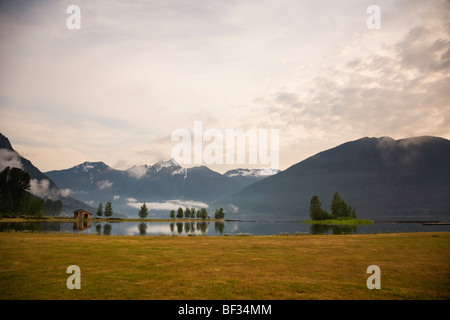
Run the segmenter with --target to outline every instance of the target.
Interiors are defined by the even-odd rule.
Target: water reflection
[[[310,233],[314,235],[321,234],[330,234],[330,233],[335,235],[340,234],[356,234],[357,232],[357,225],[335,225],[315,224],[311,224],[310,231]]]
[[[182,234],[183,228],[183,224],[182,222],[178,222],[176,223],[177,229],[178,234]]]
[[[139,235],[143,236],[146,235],[147,228],[147,224],[143,222],[142,222],[138,225]]]
[[[101,234],[101,230],[102,228],[101,224],[96,224],[95,229],[96,229],[96,233],[100,235]]]
[[[103,234],[106,235],[111,235],[112,228],[111,224],[107,223],[103,225]]]
[[[62,232],[107,235],[179,235],[183,236],[198,235],[214,236],[248,234],[254,235],[311,234],[341,234],[374,233],[419,232],[436,231],[450,231],[450,225],[423,225],[419,223],[374,223],[370,225],[326,225],[286,222],[246,222],[228,221],[224,222],[192,221],[148,222],[137,222],[125,221],[119,222],[91,221],[87,220],[76,222],[49,222],[45,221],[0,222],[0,232]]]
[[[73,229],[76,230],[83,230],[87,229],[91,227],[91,220],[89,219],[81,219],[83,220],[78,220],[78,221],[73,223]]]
[[[214,224],[216,233],[222,235],[224,230],[224,228],[225,226],[223,222],[215,222]]]
[[[202,221],[204,222],[198,222],[196,223],[197,231],[198,229],[201,234],[206,234],[208,227],[208,225],[209,223]]]
[[[208,223],[203,221],[201,222],[190,221],[191,222],[179,222],[173,223],[172,221],[169,225],[170,231],[170,233],[175,234],[175,225],[176,227],[176,233],[179,235],[204,235],[207,233],[208,229],[209,221]]]

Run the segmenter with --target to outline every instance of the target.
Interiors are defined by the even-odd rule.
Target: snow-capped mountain
[[[184,175],[185,168],[182,168],[173,158],[167,161],[160,161],[155,164],[151,166],[146,164],[142,165],[135,165],[130,168],[126,170],[127,174],[133,178],[140,179],[146,176],[149,176],[159,172],[162,170],[171,174],[178,174],[178,170],[182,169]]]
[[[239,168],[241,169],[236,169],[230,170],[224,173],[224,176],[226,176],[241,184],[244,187],[256,182],[262,180],[267,177],[278,173],[280,171],[277,169],[266,168],[258,169],[245,169]]]
[[[174,159],[160,161],[153,165],[135,165],[126,170],[116,170],[101,162],[86,162],[68,169],[52,171],[45,173],[59,186],[70,190],[73,195],[95,207],[101,202],[111,201],[116,208],[122,213],[133,215],[137,213],[136,203],[143,202],[162,202],[175,199],[183,199],[187,201],[199,201],[203,203],[208,203],[225,197],[241,189],[243,185],[231,178],[211,170],[204,166],[189,168],[182,168]]]

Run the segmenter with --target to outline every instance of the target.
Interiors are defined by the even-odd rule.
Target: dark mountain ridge
[[[346,202],[356,209],[358,217],[377,220],[384,219],[394,220],[425,219],[440,217],[450,217],[450,141],[443,138],[425,136],[398,140],[387,137],[377,138],[364,138],[346,143],[308,158],[275,175],[255,183],[232,195],[216,203],[216,205],[239,207],[239,211],[233,216],[240,217],[255,217],[277,219],[309,219],[309,201],[313,195],[318,195],[325,209],[329,210],[331,199],[334,192],[338,192]]]
[[[0,133],[0,148],[2,157],[0,160],[7,162],[2,162],[3,166],[8,166],[13,163],[13,166],[19,167],[29,174],[35,187],[31,190],[33,194],[45,199],[61,200],[63,204],[63,213],[66,214],[71,215],[75,209],[84,209],[92,212],[94,209],[82,202],[66,194],[64,190],[59,189],[52,179],[50,179],[47,175],[43,173],[27,159],[21,156],[18,152],[14,150],[8,138]],[[4,170],[2,166],[0,170]]]

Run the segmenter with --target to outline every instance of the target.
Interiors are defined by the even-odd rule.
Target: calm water
[[[195,222],[97,222],[92,221],[83,223],[63,222],[0,222],[0,232],[13,231],[54,232],[113,235],[135,235],[139,236],[162,235],[179,235],[183,236],[194,235],[219,236],[230,235],[269,235],[292,234],[347,234],[380,233],[417,232],[442,231],[450,231],[450,225],[424,225],[420,223],[373,223],[369,225],[352,226],[322,225],[313,225],[297,222],[205,222],[203,221]]]

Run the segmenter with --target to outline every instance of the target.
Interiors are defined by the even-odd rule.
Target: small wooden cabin
[[[83,209],[79,209],[74,211],[74,218],[77,219],[91,219],[92,214]]]

